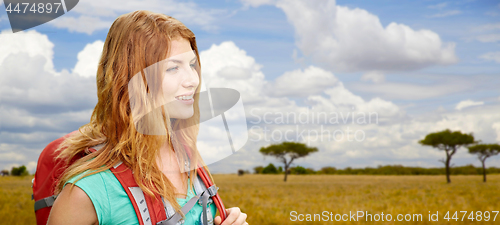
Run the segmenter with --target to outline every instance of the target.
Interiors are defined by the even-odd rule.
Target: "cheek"
[[[167,99],[171,99],[175,97],[176,96],[174,96],[177,90],[178,86],[176,84],[175,86],[175,81],[171,80],[164,79],[163,84],[162,82],[163,96]]]

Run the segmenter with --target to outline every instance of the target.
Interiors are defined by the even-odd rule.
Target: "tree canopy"
[[[483,182],[486,182],[486,173],[485,160],[490,157],[496,155],[500,153],[500,145],[496,144],[480,144],[468,147],[470,155],[471,154],[475,154],[477,155],[479,160],[481,161],[483,169]]]
[[[470,146],[468,147],[469,151],[469,153],[478,155],[478,157],[485,158],[490,157],[496,155],[500,153],[500,145],[498,144],[477,144],[479,145]]]
[[[13,167],[11,171],[11,175],[14,176],[22,176],[29,175],[29,172],[28,172],[26,167],[23,165],[19,167]]]
[[[475,143],[474,138],[472,134],[464,134],[458,131],[451,132],[448,128],[446,130],[439,132],[428,134],[424,139],[419,141],[420,144],[425,145],[431,146],[440,150],[452,150],[457,148]]]
[[[467,145],[478,143],[474,139],[473,133],[465,134],[459,131],[455,131],[453,132],[448,129],[445,130],[440,132],[431,133],[427,135],[424,139],[419,141],[420,144],[430,146],[446,152],[446,160],[439,160],[444,163],[446,168],[446,174],[447,182],[449,183],[451,182],[450,177],[450,162],[452,157],[460,147],[469,146]]]
[[[262,154],[272,156],[277,158],[280,162],[284,163],[285,176],[284,181],[286,181],[289,167],[294,160],[298,158],[304,157],[319,150],[315,147],[309,147],[302,143],[290,142],[284,142],[280,144],[274,144],[267,147],[263,147],[259,150]]]

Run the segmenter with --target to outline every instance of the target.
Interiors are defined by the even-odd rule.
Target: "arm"
[[[76,186],[71,187],[71,183],[70,185],[66,185],[56,199],[52,208],[50,214],[48,218],[48,225],[60,225],[64,224],[85,225],[89,225],[93,224],[98,225],[98,220],[97,215],[91,200],[85,192],[80,188]]]

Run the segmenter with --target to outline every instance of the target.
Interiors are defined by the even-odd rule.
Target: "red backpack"
[[[54,190],[59,178],[68,166],[85,155],[85,153],[75,156],[68,165],[63,159],[56,159],[57,154],[53,151],[69,136],[79,131],[74,131],[66,135],[53,141],[45,147],[39,157],[37,167],[33,181],[33,198],[35,201],[35,211],[37,223],[46,225],[51,208],[55,200]],[[119,181],[129,197],[138,218],[140,225],[169,225],[180,224],[182,216],[175,211],[168,201],[164,201],[164,199],[156,193],[155,198],[144,194],[135,181],[131,170],[122,163],[119,163],[110,169]],[[204,225],[213,224],[212,214],[210,212],[210,208],[206,206],[212,202],[216,207],[220,214],[222,221],[227,217],[225,209],[221,199],[217,192],[218,188],[213,184],[204,167],[198,166],[197,172],[198,176],[193,181],[195,190],[197,195],[189,200],[180,210],[186,215],[192,207],[199,201],[203,207],[203,212],[201,218]],[[100,146],[95,146],[88,149],[92,152],[100,150]],[[189,157],[191,156],[186,144],[185,146]],[[189,168],[188,160],[186,161],[185,168]]]

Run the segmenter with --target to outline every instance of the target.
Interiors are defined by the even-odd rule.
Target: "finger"
[[[215,225],[220,225],[221,221],[222,220],[220,216],[216,216],[218,217],[215,217],[214,221]]]
[[[248,224],[247,222],[246,224],[247,214],[245,213],[240,213],[240,215],[235,222],[235,224],[241,225]]]
[[[231,207],[233,208],[226,209],[226,211],[228,215],[227,217],[222,224],[223,225],[230,225],[234,223],[238,218],[239,217],[241,212],[239,208],[237,207]]]

